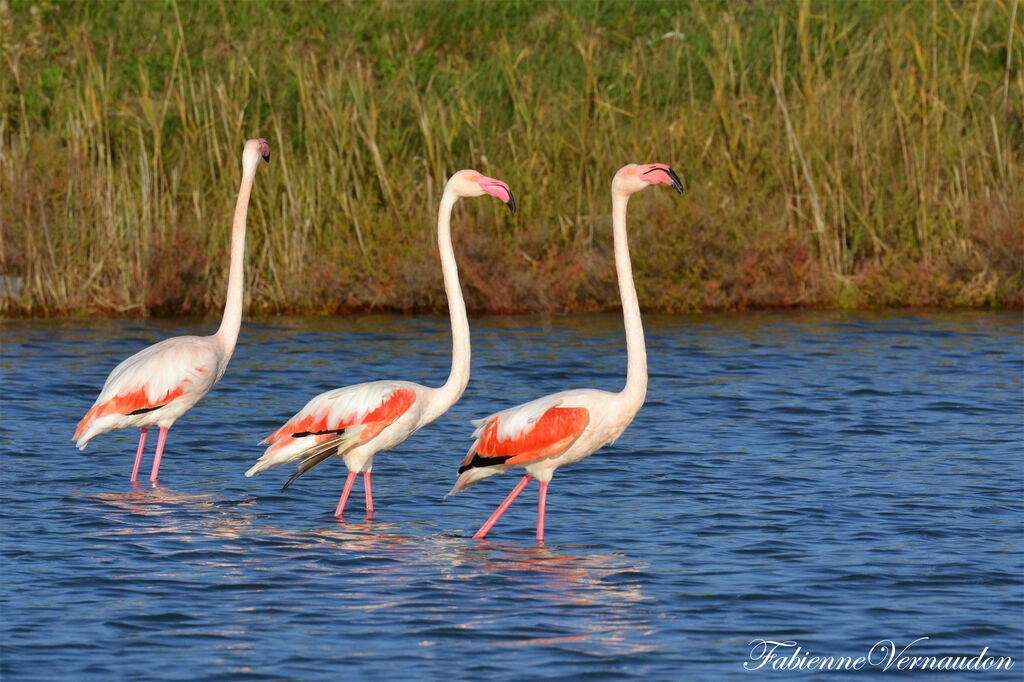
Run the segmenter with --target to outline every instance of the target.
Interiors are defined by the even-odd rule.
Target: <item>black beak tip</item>
[[[679,178],[673,169],[669,168],[668,173],[671,179],[671,187],[680,194],[684,193],[684,188]]]
[[[268,152],[269,153],[263,155],[262,158],[263,158],[265,162],[269,163],[270,161],[270,153]]]
[[[514,197],[510,191],[509,193],[509,199],[506,203],[511,212],[511,213],[515,214],[517,211],[517,206]]]

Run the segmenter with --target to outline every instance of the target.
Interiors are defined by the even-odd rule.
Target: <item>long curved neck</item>
[[[648,381],[647,360],[643,329],[637,295],[633,277],[626,230],[626,210],[628,195],[619,193],[613,193],[613,234],[615,263],[623,313],[627,350],[627,378],[625,388],[618,395],[638,410],[645,399]]]
[[[435,391],[424,415],[427,422],[432,421],[448,410],[462,395],[468,383],[471,363],[470,333],[464,300],[458,277],[458,270],[451,239],[451,217],[456,198],[453,193],[446,191],[441,199],[437,222],[438,242],[443,278],[450,315],[452,330],[452,364],[450,374],[445,384]]]
[[[252,170],[244,170],[234,214],[230,254],[230,265],[226,301],[221,325],[215,335],[224,350],[224,365],[233,353],[240,328],[242,314],[244,279],[244,262],[247,210],[255,174],[255,164]]]

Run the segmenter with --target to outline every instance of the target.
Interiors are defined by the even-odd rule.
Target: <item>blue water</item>
[[[651,379],[647,403],[618,443],[556,474],[550,486],[545,547],[535,544],[536,483],[528,487],[483,543],[470,537],[519,478],[512,472],[445,500],[469,441],[469,420],[549,392],[574,387],[620,389],[626,367],[620,319],[613,315],[473,319],[473,376],[461,403],[399,448],[378,458],[374,469],[375,519],[364,521],[358,483],[345,522],[331,516],[344,479],[344,466],[332,460],[279,493],[291,469],[278,467],[250,480],[242,475],[262,451],[256,443],[319,391],[368,379],[399,378],[437,385],[447,376],[450,344],[445,318],[387,317],[290,318],[248,322],[222,384],[171,429],[158,488],[128,483],[138,432],[103,435],[79,453],[68,439],[111,368],[130,353],[169,335],[211,331],[214,322],[3,322],[0,505],[2,529],[0,672],[4,680],[113,679],[253,680],[606,678],[611,679],[750,679],[756,640],[791,641],[812,654],[859,657],[887,639],[916,655],[1011,656],[1012,670],[976,673],[980,679],[1019,679],[1024,668],[1024,518],[1022,487],[1024,357],[1019,314],[761,314],[646,318]],[[940,673],[928,679],[961,679],[966,673]],[[837,676],[858,679],[878,666]],[[838,677],[804,672],[799,679]]]

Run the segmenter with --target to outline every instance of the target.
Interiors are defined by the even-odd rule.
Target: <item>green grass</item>
[[[0,299],[5,314],[162,314],[219,312],[225,287],[228,239],[243,140],[266,136],[274,161],[259,171],[250,211],[247,294],[252,311],[443,310],[445,303],[433,237],[438,198],[448,174],[468,166],[510,182],[522,211],[513,218],[496,202],[466,202],[457,210],[455,242],[468,303],[477,311],[601,309],[618,303],[611,257],[609,180],[625,162],[666,161],[675,167],[690,190],[682,197],[654,190],[635,198],[630,211],[631,242],[641,302],[648,309],[675,310],[777,306],[850,307],[905,305],[1003,306],[1024,304],[1024,8],[1018,0],[969,3],[616,1],[530,2],[22,2],[0,8],[0,273],[25,279],[21,300]]]

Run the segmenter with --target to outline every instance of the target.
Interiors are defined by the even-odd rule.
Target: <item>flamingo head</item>
[[[261,138],[247,140],[243,152],[243,167],[254,171],[261,157],[266,162],[270,162],[270,148],[266,140]]]
[[[613,191],[621,192],[627,194],[632,194],[641,190],[652,184],[663,184],[668,185],[680,193],[684,191],[682,183],[672,168],[666,164],[656,163],[649,164],[629,164],[621,168],[616,174],[612,183]]]
[[[517,208],[513,195],[507,183],[497,179],[486,176],[474,170],[466,169],[459,171],[452,175],[447,184],[446,190],[452,190],[457,197],[474,197],[486,194],[496,197],[508,206],[514,214]]]

